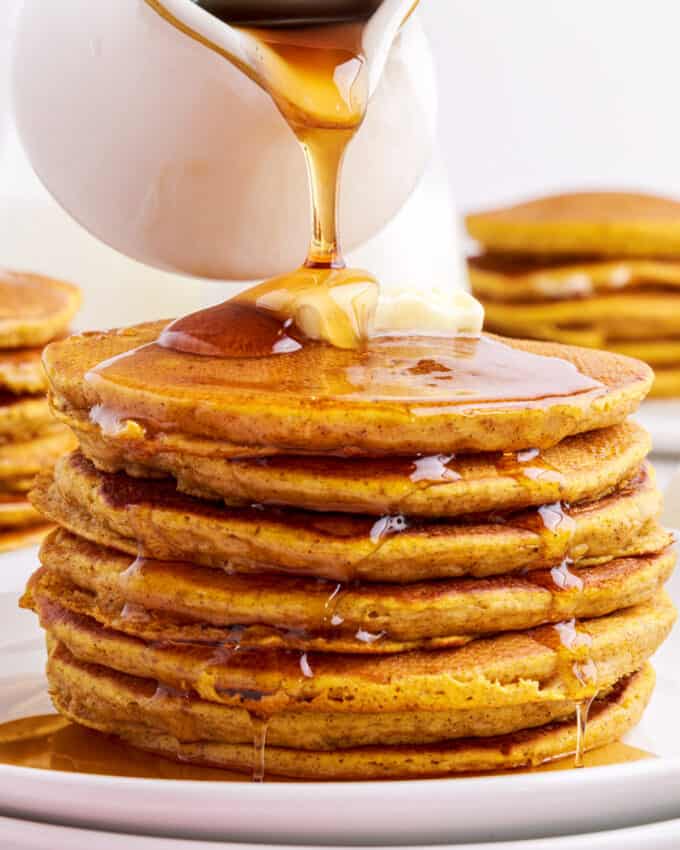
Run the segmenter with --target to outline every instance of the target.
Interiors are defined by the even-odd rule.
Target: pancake
[[[484,302],[488,300],[510,303],[535,302],[587,297],[630,290],[643,293],[661,291],[680,295],[680,260],[652,260],[640,258],[603,259],[596,257],[561,257],[537,255],[509,255],[484,254],[468,258],[468,270],[473,293]]]
[[[47,389],[47,382],[41,363],[42,348],[26,348],[14,350],[0,350],[0,390],[6,390],[16,395],[41,393]]]
[[[565,727],[545,726],[574,716],[574,703],[524,707],[528,731],[517,732],[506,710],[444,712],[437,714],[369,714],[358,728],[352,716],[281,713],[271,718],[267,730],[266,772],[312,778],[349,778],[347,766],[361,779],[400,775],[399,769],[408,774],[458,772],[535,764],[548,757],[575,751],[575,741]],[[159,687],[155,681],[126,676],[103,667],[80,663],[60,644],[49,654],[48,675],[52,696],[59,710],[79,723],[131,740],[144,748],[158,749],[162,739],[164,753],[175,757],[190,752],[224,766],[238,754],[237,770],[252,771],[254,726],[246,711],[228,708]],[[585,742],[587,749],[617,738],[636,723],[651,693],[655,677],[648,665],[592,704]],[[291,773],[294,752],[298,754],[304,770]],[[433,771],[435,758],[444,756],[445,766]],[[514,741],[497,739],[496,735],[510,736],[514,732]],[[313,771],[322,762],[325,772]],[[489,731],[495,728],[508,730],[497,733]],[[408,752],[398,750],[411,744]],[[611,714],[604,724],[606,710]]]
[[[42,522],[41,516],[26,498],[22,498],[21,494],[0,493],[0,533],[8,529],[17,528]]]
[[[335,781],[421,778],[510,769],[537,765],[576,752],[578,736],[576,721],[571,721],[492,739],[461,739],[434,746],[371,747],[329,752],[315,752],[269,747],[263,753],[267,774],[298,779]],[[173,736],[160,734],[128,725],[121,736],[125,741],[143,750],[178,759],[185,763],[198,764],[253,774],[258,770],[251,745],[231,745],[205,741],[179,744]],[[585,751],[615,741],[635,726],[650,699],[652,684],[648,678],[632,678],[631,683],[614,698],[592,705]],[[117,724],[96,724],[73,715],[60,705],[57,697],[56,702],[62,712],[78,722],[116,734]]]
[[[502,208],[470,215],[466,219],[468,233],[488,251],[530,254],[582,255],[587,254],[611,257],[634,256],[671,259],[680,257],[680,203],[674,200],[650,195],[616,192],[584,192],[549,196]]]
[[[70,284],[37,275],[5,271],[0,272],[0,349],[39,347],[64,333],[80,305],[81,297],[78,288]]]
[[[484,302],[487,327],[502,329],[504,333],[548,339],[561,339],[563,332],[586,331],[593,335],[586,344],[603,347],[611,340],[648,340],[655,341],[660,338],[680,336],[680,300],[677,295],[636,293],[596,296],[586,299],[574,299],[536,303],[515,304],[491,301]]]
[[[0,390],[0,444],[9,440],[24,440],[32,435],[36,435],[53,425],[54,421],[45,397],[36,395],[16,396],[9,392]]]
[[[60,425],[54,424],[44,432],[26,441],[0,443],[0,480],[7,479],[11,480],[34,476],[45,468],[49,468],[60,456],[72,450],[75,444],[75,440],[69,430]]]
[[[176,478],[180,491],[208,499],[223,499],[230,504],[277,504],[314,510],[349,512],[380,516],[403,513],[413,517],[449,517],[488,511],[506,511],[558,501],[575,502],[601,497],[635,474],[651,447],[649,436],[640,426],[627,422],[619,426],[569,438],[554,447],[540,452],[534,451],[380,459],[357,459],[280,456],[264,459],[229,460],[162,448],[158,442],[143,440],[127,443],[109,452],[110,445],[97,434],[90,440],[80,435],[81,448],[99,468],[111,472],[122,469],[134,476],[153,477],[170,474]],[[107,488],[109,503],[125,483],[120,478]],[[74,476],[74,469],[60,468],[59,479]],[[73,480],[70,492],[81,490],[84,485]]]
[[[17,528],[4,528],[0,527],[0,553],[10,552],[18,549],[36,545],[42,542],[47,533],[51,530],[53,526],[43,523],[39,523],[21,526]]]
[[[34,505],[45,516],[82,537],[136,557],[139,553],[153,559],[186,561],[235,572],[274,572],[316,576],[337,581],[350,580],[404,582],[469,575],[483,577],[536,567],[558,565],[568,557],[579,567],[618,557],[659,551],[667,545],[669,538],[656,522],[662,506],[651,468],[645,466],[604,499],[574,505],[568,509],[555,505],[508,516],[470,517],[464,522],[396,520],[334,514],[318,514],[289,510],[223,507],[178,494],[171,482],[152,482],[99,473],[78,453],[61,459],[54,475],[40,476],[31,495]]]
[[[438,337],[388,338],[373,340],[364,351],[345,350],[310,342],[294,353],[262,358],[219,358],[183,355],[154,344],[165,323],[154,323],[113,332],[72,337],[48,347],[44,359],[54,409],[83,439],[97,422],[103,440],[118,447],[129,442],[140,444],[151,431],[169,450],[186,451],[212,458],[280,453],[327,453],[345,455],[412,455],[475,451],[505,451],[551,447],[569,435],[620,423],[639,403],[651,386],[652,372],[640,362],[605,353],[530,342],[502,341],[493,337],[447,339]]]
[[[105,666],[129,675],[160,681],[173,688],[195,691],[203,699],[268,715],[283,710],[341,713],[431,711],[496,707],[570,699],[587,700],[641,667],[668,634],[676,613],[668,597],[661,594],[648,603],[590,620],[542,626],[535,629],[476,639],[459,648],[378,656],[249,650],[235,644],[185,643],[145,640],[104,627],[92,618],[69,609],[68,604],[52,591],[41,569],[32,580],[21,604],[34,608],[51,641],[61,642],[81,661]]]
[[[657,373],[659,367],[680,368],[680,337],[664,339],[648,340],[614,340],[608,343],[610,350],[643,360],[653,367]]]
[[[181,563],[135,560],[87,542],[58,530],[43,545],[40,558],[45,569],[36,580],[40,592],[51,596],[75,612],[93,618],[102,625],[152,641],[205,641],[228,643],[239,628],[239,646],[279,646],[309,650],[378,653],[401,651],[420,645],[463,642],[455,639],[533,627],[578,618],[589,619],[653,599],[667,580],[675,563],[675,552],[669,548],[657,554],[613,560],[599,566],[574,570],[537,570],[513,577],[504,576],[484,580],[466,579],[398,585],[349,585],[278,576],[239,576]]]
[[[680,396],[680,362],[676,368],[664,368],[655,370],[655,378],[653,387],[650,396],[657,398],[668,398]]]

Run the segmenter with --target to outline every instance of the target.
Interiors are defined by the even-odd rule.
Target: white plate
[[[680,455],[680,399],[652,399],[644,402],[635,418],[651,433],[655,453],[675,455]]]
[[[155,850],[214,850],[218,846],[228,850],[274,850],[279,845],[219,843],[189,840],[134,836],[127,834],[85,830],[0,817],[0,833],[3,850],[53,850],[58,847],[73,850]],[[680,820],[672,820],[638,827],[572,836],[494,843],[455,845],[456,850],[639,850],[644,847],[656,850],[677,850],[680,831]],[[328,850],[363,850],[360,846],[349,848],[334,847]],[[299,845],[288,845],[287,850],[306,850]],[[446,850],[447,845],[436,845],[430,850]]]
[[[198,839],[309,844],[432,844],[513,840],[618,828],[680,817],[680,737],[677,733],[677,714],[680,704],[680,630],[676,632],[657,656],[658,689],[641,725],[628,742],[659,755],[658,759],[582,770],[476,778],[370,783],[252,784],[149,780],[82,775],[0,766],[0,814],[103,830]],[[22,707],[12,715],[42,713],[48,705],[41,671],[44,662],[42,637],[33,616],[16,608],[17,594],[0,594],[0,721],[11,718],[7,710],[20,699]]]

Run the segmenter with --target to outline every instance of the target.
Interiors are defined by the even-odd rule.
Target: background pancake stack
[[[74,440],[67,428],[54,422],[45,397],[46,381],[41,363],[42,346],[64,334],[80,303],[79,291],[71,285],[36,276],[0,272],[0,551],[6,551],[40,539],[46,530],[44,521],[29,503],[27,493],[36,474],[53,464],[56,458],[73,448]]]
[[[485,252],[468,260],[473,293],[484,303],[487,329],[512,336],[543,339],[602,348],[641,358],[654,368],[656,375],[652,396],[680,396],[680,203],[665,198],[623,193],[579,193],[548,197],[515,206],[469,216],[466,221],[470,235],[479,242]]]
[[[644,431],[626,420],[650,387],[651,371],[639,362],[611,354],[538,343],[507,343],[498,339],[378,339],[360,353],[312,343],[278,358],[222,359],[178,354],[154,344],[163,323],[68,339],[49,347],[45,357],[53,409],[79,436],[81,447],[39,480],[32,497],[37,508],[61,527],[47,539],[22,604],[37,611],[49,641],[48,677],[55,707],[68,718],[167,756],[251,774],[319,779],[361,779],[444,775],[531,765],[615,741],[637,722],[654,686],[648,659],[668,634],[676,614],[662,588],[675,563],[669,536],[656,521],[661,507]]]

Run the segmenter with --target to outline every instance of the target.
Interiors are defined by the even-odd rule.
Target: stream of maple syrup
[[[311,4],[281,4],[272,19],[273,7],[260,8],[256,3],[239,4],[234,16],[231,3],[217,0],[198,0],[196,4],[242,35],[247,61],[198,35],[175,18],[161,0],[145,0],[151,7],[184,33],[216,51],[258,83],[269,94],[299,142],[306,158],[312,211],[312,234],[306,262],[297,271],[269,280],[221,304],[174,321],[160,336],[159,344],[180,352],[225,357],[254,357],[288,353],[301,348],[307,332],[342,348],[356,348],[367,339],[379,285],[369,273],[346,268],[339,242],[337,222],[338,194],[344,153],[364,120],[369,96],[367,63],[362,44],[365,23],[381,2],[334,4],[326,12],[319,3],[311,15]],[[302,14],[301,21],[292,19],[294,10]]]

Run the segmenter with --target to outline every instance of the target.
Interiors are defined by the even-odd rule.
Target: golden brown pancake
[[[63,643],[77,659],[139,677],[157,680],[171,687],[194,691],[204,699],[267,714],[292,708],[307,712],[445,711],[462,708],[493,707],[569,699],[589,699],[641,667],[668,634],[677,614],[665,593],[648,602],[597,619],[542,626],[535,629],[476,639],[458,648],[377,656],[246,649],[235,643],[149,641],[101,626],[92,618],[75,611],[53,591],[42,570],[35,575],[22,602],[36,611],[51,640]]]
[[[80,305],[81,297],[78,288],[70,284],[37,275],[16,272],[2,271],[0,275],[0,349],[25,348],[42,346],[59,335],[64,333]]]
[[[668,535],[657,526],[662,503],[650,467],[645,467],[604,499],[576,504],[567,509],[554,505],[506,516],[469,517],[461,523],[439,520],[422,521],[393,517],[389,519],[289,510],[226,507],[180,495],[170,482],[150,482],[97,472],[80,454],[72,455],[58,462],[54,479],[50,473],[40,478],[30,497],[41,513],[80,536],[136,557],[139,553],[160,560],[180,560],[238,572],[278,572],[317,576],[338,581],[354,580],[404,582],[468,575],[480,577],[560,564],[567,557],[581,567],[617,557],[657,552],[668,544]]]
[[[0,553],[7,552],[41,543],[45,536],[54,527],[48,524],[38,522],[38,523],[10,529],[0,528]]]
[[[575,701],[563,700],[550,703],[539,703],[483,709],[428,712],[388,712],[363,714],[284,711],[271,715],[266,738],[271,745],[307,750],[327,750],[384,744],[393,745],[434,742],[469,736],[484,737],[504,734],[572,717],[576,709]],[[190,691],[173,690],[155,681],[130,676],[99,665],[85,663],[76,659],[63,644],[53,644],[48,662],[49,685],[59,693],[60,701],[76,713],[93,718],[109,717],[129,722],[129,705],[134,702],[142,711],[135,719],[176,736],[180,740],[220,740],[230,743],[253,743],[253,722],[247,710],[202,700]]]
[[[54,420],[50,412],[47,401],[44,396],[36,395],[16,396],[10,392],[0,390],[0,444],[9,440],[24,440],[45,430],[54,424]]]
[[[672,199],[640,194],[617,192],[583,192],[550,196],[467,216],[466,221],[468,231],[487,251],[530,254],[624,256],[680,258],[680,203]]]
[[[517,304],[586,297],[630,291],[643,292],[662,291],[680,296],[680,260],[652,260],[641,258],[628,258],[606,259],[595,257],[561,257],[538,255],[511,255],[484,254],[468,258],[468,270],[473,293],[482,301],[497,301]]]
[[[75,444],[74,437],[68,429],[60,425],[54,424],[45,431],[25,441],[0,443],[0,480],[6,479],[12,480],[30,477],[53,465],[58,458],[72,450]]]
[[[492,301],[484,302],[487,327],[503,329],[504,333],[526,336],[542,339],[559,339],[565,333],[585,331],[592,335],[586,344],[603,347],[611,340],[655,340],[666,337],[680,336],[680,299],[678,295],[637,293],[596,296],[586,299],[573,299],[535,303],[517,304]]]
[[[655,370],[655,378],[653,387],[650,396],[657,398],[668,398],[680,396],[680,364],[675,368],[660,368]]]
[[[28,500],[20,494],[0,493],[0,532],[4,531],[8,529],[17,528],[41,522],[41,516]]]
[[[285,505],[313,510],[349,512],[378,516],[404,514],[413,517],[451,517],[475,513],[508,511],[557,501],[576,502],[602,497],[635,475],[651,446],[647,432],[629,421],[622,425],[568,438],[550,450],[384,459],[357,459],[281,456],[265,459],[234,460],[210,458],[178,451],[162,451],[147,456],[144,443],[141,464],[133,443],[120,452],[108,452],[109,445],[100,439],[81,440],[82,449],[99,467],[111,472],[123,468],[133,476],[154,477],[168,473],[176,477],[179,491],[207,499],[222,499],[229,504],[254,504]],[[67,483],[74,470],[60,467],[58,476],[72,492],[79,485]]]
[[[14,350],[0,350],[0,390],[6,390],[16,395],[27,394],[36,394],[45,391],[48,386],[41,362],[42,348],[26,348]]]
[[[107,668],[78,661],[60,644],[50,654],[48,673],[52,695],[60,710],[80,723],[125,737],[132,735],[139,742],[144,735],[155,735],[174,738],[177,747],[198,742],[240,747],[242,751],[241,769],[250,771],[253,763],[252,744],[254,729],[250,716],[243,709],[232,709],[196,698],[190,694],[159,687],[157,682],[121,674]],[[426,758],[424,746],[450,741],[449,752],[483,752],[484,744],[508,755],[507,749],[495,736],[517,733],[517,717],[512,709],[462,711],[403,714],[392,712],[356,717],[350,715],[285,712],[273,715],[268,725],[266,765],[268,772],[277,773],[268,754],[281,748],[298,751],[311,762],[316,751],[324,754],[325,759],[336,750],[339,762],[342,755],[366,760],[368,752],[357,753],[356,748],[372,747],[392,755],[394,764],[400,747],[411,745]],[[626,707],[631,724],[648,699],[654,682],[653,670],[647,664],[640,673],[622,681],[590,707],[591,717],[594,721],[606,706]],[[533,729],[535,733],[520,732],[518,737],[537,742],[549,732],[544,725],[573,718],[575,703],[566,701],[562,703],[523,706],[527,722],[521,729]],[[595,747],[593,726],[588,726],[586,745]],[[574,752],[573,744],[562,748],[561,753]],[[136,708],[134,719],[130,715],[131,704]]]
[[[615,340],[609,343],[610,350],[643,360],[652,366],[655,370],[655,374],[661,369],[666,368],[673,369],[680,368],[680,337],[676,338],[649,340]]]
[[[503,451],[551,447],[568,435],[620,423],[639,403],[651,385],[652,373],[640,362],[598,352],[482,337],[478,339],[425,337],[374,340],[366,350],[357,351],[310,343],[294,353],[263,358],[215,358],[180,354],[153,344],[166,323],[155,323],[115,332],[77,336],[48,347],[44,357],[54,409],[82,436],[95,420],[107,440],[117,446],[130,442],[141,444],[151,431],[161,435],[167,449],[219,457],[287,453],[335,453],[343,455],[430,454],[466,451]]]
[[[498,739],[461,739],[435,746],[370,747],[328,752],[314,752],[268,747],[264,753],[265,768],[269,775],[301,779],[334,781],[420,778],[502,770],[538,765],[574,752],[577,745],[576,723],[572,721],[517,733]],[[138,748],[187,762],[254,774],[253,746],[226,745],[207,741],[179,744],[175,738],[132,726],[120,736]],[[585,750],[603,746],[621,737],[637,724],[651,696],[652,682],[634,678],[618,699],[606,700],[594,705]],[[83,724],[115,733],[116,726],[96,725],[84,719]]]
[[[136,560],[59,531],[49,537],[40,552],[44,571],[36,581],[40,589],[78,613],[86,615],[111,628],[150,640],[230,642],[237,628],[246,628],[238,637],[241,646],[266,645],[329,651],[392,652],[440,641],[455,643],[457,638],[526,629],[547,623],[599,617],[655,597],[675,565],[675,553],[670,547],[657,554],[613,560],[592,568],[539,570],[512,577],[502,575],[493,579],[458,579],[402,585],[349,585],[280,576],[240,576],[178,562]]]

